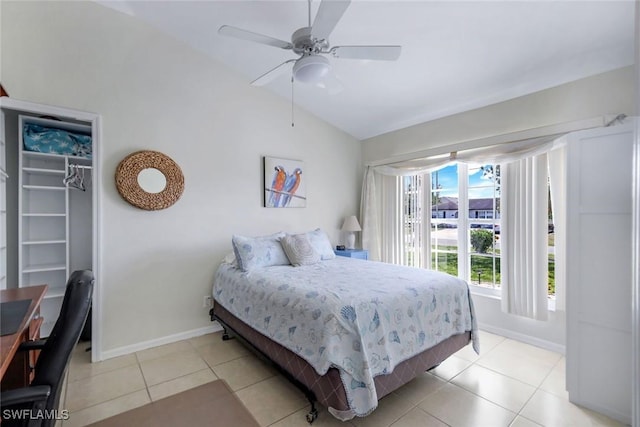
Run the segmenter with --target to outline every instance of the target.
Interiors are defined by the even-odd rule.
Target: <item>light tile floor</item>
[[[507,426],[616,426],[621,424],[604,416],[569,403],[564,385],[565,361],[562,355],[481,331],[480,338],[482,352],[479,357],[468,345],[430,372],[425,373],[380,401],[378,408],[371,415],[342,423],[335,419],[321,406],[314,427],[346,426],[350,427]],[[262,426],[283,427],[307,426],[305,418],[309,406],[304,396],[274,369],[257,358],[236,340],[222,341],[219,332],[92,364],[89,353],[84,351],[88,344],[79,344],[70,363],[62,407],[70,411],[70,418],[63,423],[64,427],[82,426],[219,378],[224,379]]]

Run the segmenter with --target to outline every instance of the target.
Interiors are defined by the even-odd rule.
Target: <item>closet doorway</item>
[[[42,321],[41,336],[46,338],[57,319],[67,279],[73,270],[91,269],[96,279],[94,290],[91,316],[88,320],[82,339],[90,342],[92,361],[100,360],[101,349],[100,227],[99,203],[100,197],[99,165],[100,141],[100,116],[92,113],[0,97],[0,155],[4,181],[0,194],[2,210],[0,241],[1,288],[24,287],[47,283],[48,289],[41,306]]]

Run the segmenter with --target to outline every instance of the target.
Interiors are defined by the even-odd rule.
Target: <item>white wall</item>
[[[363,144],[363,155],[364,163],[381,161],[388,158],[418,151],[486,137],[611,114],[624,113],[632,117],[635,111],[633,98],[634,76],[634,67],[621,69],[573,82],[554,88],[486,107],[428,122],[366,140]],[[502,313],[499,299],[482,295],[474,294],[473,298],[480,328],[525,341],[563,353],[566,339],[566,316],[564,311],[552,311],[547,322],[538,321]]]
[[[339,243],[339,228],[345,215],[357,213],[362,172],[360,142],[303,111],[296,111],[296,126],[291,128],[290,104],[260,88],[250,87],[248,81],[217,62],[129,16],[89,2],[2,2],[2,83],[13,98],[101,113],[103,126],[101,162],[103,175],[97,178],[102,181],[102,274],[97,285],[102,287],[104,324],[102,350],[109,354],[148,341],[196,330],[210,325],[206,309],[202,308],[203,296],[210,293],[213,274],[219,261],[230,249],[231,234],[260,235],[282,230],[303,231],[319,226],[328,231],[334,243]],[[170,156],[180,165],[185,177],[185,190],[179,202],[167,210],[149,212],[130,206],[117,194],[113,176],[118,163],[129,153],[142,149],[158,150]],[[305,160],[308,202],[304,209],[262,209],[261,157],[265,155]]]
[[[600,115],[625,113],[632,116],[635,110],[632,92],[634,77],[634,68],[630,66],[580,80],[497,104],[427,122],[365,140],[363,147],[364,164],[399,155],[476,139],[556,124],[592,118]]]

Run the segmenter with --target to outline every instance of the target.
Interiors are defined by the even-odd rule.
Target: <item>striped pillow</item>
[[[287,235],[282,238],[280,242],[290,262],[294,266],[308,265],[317,263],[321,260],[321,256],[312,246],[306,234],[296,234],[294,235]]]

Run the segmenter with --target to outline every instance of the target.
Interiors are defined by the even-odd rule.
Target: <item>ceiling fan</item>
[[[299,82],[308,83],[322,84],[323,79],[328,76],[332,65],[326,55],[336,58],[379,60],[393,61],[397,60],[401,52],[401,46],[393,45],[377,46],[331,46],[328,39],[330,35],[350,4],[350,0],[322,0],[312,26],[311,21],[311,0],[308,0],[308,26],[296,30],[292,35],[290,42],[227,25],[220,26],[218,34],[250,41],[292,51],[300,57],[296,59],[290,59],[273,68],[250,83],[259,86],[266,84],[292,68],[292,78]]]

